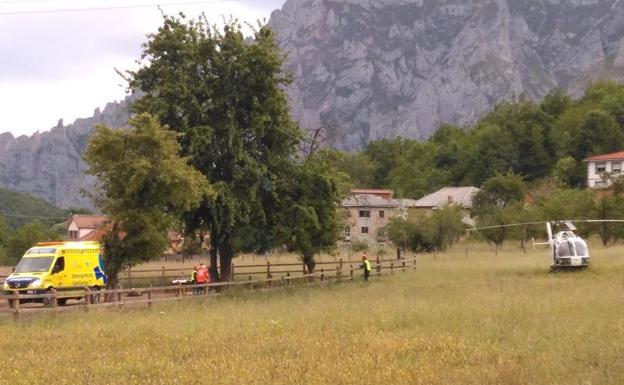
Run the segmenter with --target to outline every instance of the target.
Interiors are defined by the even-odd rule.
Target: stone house
[[[471,217],[471,210],[473,206],[473,201],[474,197],[480,190],[479,188],[470,186],[468,187],[446,187],[441,189],[418,200],[413,204],[413,208],[417,211],[432,212],[433,210],[437,210],[447,205],[456,205],[460,207],[464,213],[464,222],[469,225],[474,225],[474,221]]]
[[[356,241],[362,241],[371,244],[385,244],[386,240],[382,230],[381,230],[397,212],[401,206],[397,200],[392,199],[393,192],[391,190],[357,189],[353,189],[347,198],[342,201],[341,208],[346,209],[343,233],[343,239],[345,242]]]
[[[100,228],[105,224],[107,220],[106,216],[100,215],[89,215],[75,214],[69,220],[67,226],[67,239],[73,241],[91,240],[92,236],[97,233]]]

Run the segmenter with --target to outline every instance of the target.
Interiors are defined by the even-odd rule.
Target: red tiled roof
[[[584,159],[584,162],[595,161],[599,161],[620,160],[624,160],[624,151],[621,151],[613,153],[598,155],[590,157]]]
[[[109,223],[104,226],[98,228],[86,235],[79,239],[79,241],[90,241],[101,242],[102,238],[112,229],[112,224]],[[121,239],[125,239],[126,233],[121,231],[119,235]]]
[[[72,216],[70,223],[75,222],[78,227],[82,229],[95,229],[99,227],[107,221],[107,217],[102,215],[85,215],[77,214]]]

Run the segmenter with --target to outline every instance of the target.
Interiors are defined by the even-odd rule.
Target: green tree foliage
[[[205,177],[188,165],[188,159],[179,157],[180,149],[176,134],[162,127],[157,120],[146,114],[140,114],[130,120],[131,130],[114,130],[104,126],[98,126],[88,145],[84,158],[88,165],[88,172],[99,179],[98,192],[91,195],[97,206],[109,219],[109,228],[103,239],[104,258],[110,287],[115,287],[118,282],[118,273],[123,269],[161,256],[168,244],[168,231],[174,228],[181,213],[196,207],[202,199],[209,199],[210,189]]]
[[[257,234],[270,233],[276,222],[277,214],[271,210],[279,208],[276,182],[287,172],[289,163],[302,138],[301,132],[291,119],[284,88],[291,80],[282,70],[284,58],[275,41],[274,33],[265,25],[257,29],[251,38],[245,39],[237,22],[228,22],[222,31],[211,27],[202,19],[187,21],[182,17],[164,16],[164,25],[147,39],[142,57],[142,67],[137,71],[128,73],[130,88],[146,95],[134,105],[135,111],[147,111],[158,117],[160,121],[183,134],[180,139],[184,155],[191,157],[192,164],[214,184],[216,199],[203,201],[200,207],[187,215],[186,225],[189,231],[205,231],[210,233],[211,245],[210,252],[211,266],[215,267],[219,258],[222,280],[230,279],[232,257],[249,233],[253,234],[253,240],[264,244],[257,247],[269,247],[270,239],[265,242]],[[213,269],[212,275],[218,279],[218,273]]]
[[[385,228],[385,232],[390,240],[399,248],[403,250],[409,250],[415,252],[431,252],[435,250],[444,250],[451,246],[464,232],[466,227],[462,219],[463,214],[458,206],[450,205],[434,211],[430,215],[424,214],[417,214],[408,218],[400,216],[393,218]]]
[[[314,256],[321,252],[333,250],[340,235],[342,220],[341,213],[337,208],[343,196],[340,192],[336,170],[322,160],[313,156],[302,164],[295,167],[292,178],[282,180],[280,216],[276,228],[276,239],[282,242],[291,250],[299,253],[309,272],[314,272],[315,266]]]
[[[571,156],[566,156],[558,161],[553,171],[553,176],[557,182],[560,187],[570,187],[574,185],[577,178],[578,171],[579,167],[579,163]]]
[[[618,151],[624,148],[624,85],[609,81],[597,83],[589,87],[582,99],[574,100],[558,89],[552,90],[539,104],[523,98],[501,103],[481,119],[471,128],[466,130],[451,126],[441,126],[429,140],[422,142],[398,138],[373,141],[362,151],[371,162],[373,177],[370,187],[391,187],[402,197],[418,198],[443,186],[464,185],[478,186],[495,175],[509,171],[522,176],[526,182],[533,182],[554,176],[562,186],[583,187],[586,179],[586,165],[582,162],[586,157],[597,154]],[[343,167],[345,173],[362,175],[360,167],[357,172]],[[368,181],[357,176],[359,180]]]
[[[499,226],[522,221],[528,216],[524,212],[524,199],[526,191],[526,185],[520,176],[511,172],[504,174],[498,174],[486,181],[479,192],[475,195],[473,203],[473,210],[477,217],[477,227],[486,227]],[[498,249],[517,229],[503,227],[481,230],[480,235],[488,242],[495,244]],[[523,231],[521,239],[525,240],[525,234]]]
[[[6,257],[5,263],[13,265],[19,261],[19,260],[27,250],[39,242],[55,240],[56,236],[57,235],[50,231],[38,221],[34,221],[20,227],[7,237],[5,249]]]
[[[473,204],[474,208],[477,213],[484,210],[494,207],[504,208],[513,203],[519,202],[523,202],[526,192],[526,185],[520,176],[511,172],[504,174],[498,174],[486,181],[482,186],[480,191],[475,195]]]

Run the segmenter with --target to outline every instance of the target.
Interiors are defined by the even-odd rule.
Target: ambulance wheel
[[[59,306],[65,306],[67,304],[68,298],[59,298],[61,299],[57,299],[57,302]]]

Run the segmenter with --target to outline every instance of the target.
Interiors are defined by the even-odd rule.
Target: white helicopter
[[[623,223],[624,220],[567,220],[563,221],[535,222],[519,223],[491,226],[470,229],[467,231],[474,231],[519,226],[527,226],[532,225],[545,224],[548,238],[548,241],[544,243],[534,243],[534,245],[548,245],[550,250],[550,255],[552,259],[551,270],[568,270],[583,269],[588,267],[591,259],[586,241],[573,232],[577,230],[572,222],[583,223]],[[553,227],[560,227],[561,225],[565,228],[553,235]]]

